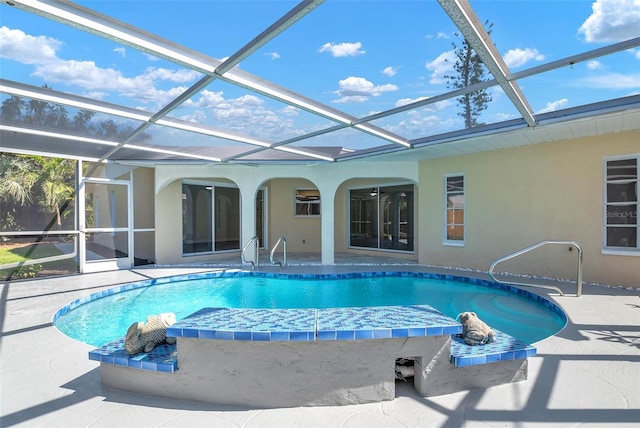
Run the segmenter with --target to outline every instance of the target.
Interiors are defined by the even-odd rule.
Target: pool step
[[[151,351],[147,353],[141,353],[133,355],[129,355],[125,349],[125,338],[123,337],[94,350],[89,352],[89,359],[103,363],[127,367],[144,370],[169,373],[173,373],[178,370],[177,357],[177,348],[176,344],[164,344],[157,346]]]
[[[499,330],[492,328],[496,334],[494,341],[483,345],[469,345],[460,337],[452,335],[451,341],[450,362],[456,367],[463,367],[486,364],[495,362],[522,359],[535,356],[537,352],[536,348],[532,345],[521,341]]]

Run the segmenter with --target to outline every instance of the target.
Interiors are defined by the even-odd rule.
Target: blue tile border
[[[496,340],[486,345],[469,346],[458,336],[462,331],[461,325],[428,305],[398,307],[376,307],[364,312],[361,308],[344,308],[320,310],[246,310],[222,308],[203,308],[167,329],[167,336],[172,337],[261,342],[278,341],[312,341],[367,340],[447,335],[451,335],[450,361],[456,368],[502,361],[528,358],[536,355],[536,348],[496,329]],[[89,359],[108,364],[153,371],[172,373],[178,370],[177,345],[162,344],[148,353],[129,355],[124,349],[124,337],[89,352]]]
[[[321,274],[292,274],[265,272],[257,272],[238,269],[229,269],[224,271],[208,272],[180,275],[158,278],[129,283],[102,291],[74,301],[58,310],[52,317],[53,325],[63,315],[77,307],[106,296],[129,290],[173,282],[214,278],[244,277],[248,276],[287,279],[337,279],[360,278],[389,277],[407,277],[446,280],[451,280],[508,291],[538,302],[559,315],[566,324],[567,316],[559,306],[547,298],[527,290],[512,285],[494,282],[489,280],[446,274],[442,274],[427,272],[383,271]]]
[[[167,329],[167,337],[183,337],[218,340],[255,341],[314,341],[316,334],[316,326],[317,310],[313,309],[248,309],[226,308],[204,308],[179,321]]]
[[[462,327],[459,323],[428,305],[415,305],[411,306],[385,306],[358,308],[341,308],[319,309],[317,326],[318,340],[347,340],[364,339],[403,338],[415,336],[426,336],[448,334],[457,334],[462,332]]]
[[[521,341],[507,334],[496,329],[493,329],[496,334],[494,341],[484,345],[477,345],[473,346],[466,344],[462,338],[455,335],[452,336],[451,341],[450,362],[457,367],[463,367],[484,364],[495,362],[520,359],[524,359],[535,356],[538,353],[536,347]]]
[[[164,344],[156,347],[148,353],[141,353],[133,355],[129,355],[124,348],[124,338],[121,338],[89,352],[89,359],[103,363],[151,371],[170,373],[174,373],[178,370],[177,357],[177,349],[176,344]]]
[[[353,340],[440,335],[452,335],[451,362],[457,366],[464,366],[536,356],[536,348],[501,332],[496,332],[499,336],[498,343],[475,347],[471,347],[455,336],[462,329],[459,324],[427,305],[409,306],[354,308],[285,310],[281,309],[258,309],[204,308],[210,312],[197,314],[209,320],[209,326],[181,324],[186,318],[167,330],[168,336],[224,340],[275,341]],[[233,270],[199,273],[152,279],[130,283],[98,292],[72,302],[58,310],[51,319],[54,324],[59,318],[75,308],[103,297],[130,290],[178,281],[249,276],[288,279],[336,279],[390,277],[408,277],[458,281],[508,291],[538,302],[555,312],[567,323],[567,316],[558,305],[546,298],[522,288],[482,279],[426,272],[384,271],[322,274],[289,274]],[[176,345],[163,345],[154,349],[151,353],[128,356],[123,348],[124,338],[89,352],[90,359],[106,363],[166,372],[177,371]],[[219,326],[213,321],[225,314],[230,325]],[[313,324],[309,324],[311,314],[313,314]],[[436,312],[429,315],[427,308]],[[402,318],[401,313],[410,314]],[[416,315],[421,321],[416,323]]]
[[[326,340],[349,340],[395,338],[419,336],[448,335],[461,333],[462,327],[459,323],[428,305],[416,305],[412,306],[391,306],[360,308],[296,309],[245,309],[223,308],[204,308],[178,322],[167,329],[167,336],[219,340],[254,341],[303,341]]]

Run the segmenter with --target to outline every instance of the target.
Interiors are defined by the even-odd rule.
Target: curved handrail
[[[253,242],[254,244],[254,260],[249,261],[254,269],[259,266],[259,238],[256,236],[254,236],[245,244],[242,250],[241,257],[242,264],[246,264],[248,263],[245,257],[246,251]]]
[[[286,267],[287,263],[287,242],[285,237],[281,236],[273,247],[270,253],[270,260],[271,264],[277,264],[281,266],[282,268]],[[275,262],[274,259],[274,254],[276,249],[281,242],[283,243],[283,262]]]
[[[523,286],[534,287],[549,289],[558,291],[561,296],[565,295],[558,287],[535,284],[531,284],[499,280],[494,276],[493,271],[496,265],[502,262],[506,261],[530,251],[548,244],[553,244],[572,245],[578,250],[578,260],[576,286],[576,296],[580,298],[582,291],[582,283],[583,261],[582,248],[576,241],[554,240],[544,240],[525,248],[510,254],[493,262],[490,267],[488,273],[492,280],[498,283],[507,284],[511,284]]]

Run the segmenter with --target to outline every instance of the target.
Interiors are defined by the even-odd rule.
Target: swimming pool
[[[179,320],[205,307],[242,308],[327,308],[381,306],[402,306],[427,304],[453,318],[463,311],[474,311],[490,325],[527,343],[535,343],[560,331],[567,321],[564,313],[552,302],[527,291],[478,279],[426,273],[402,272],[375,272],[322,275],[292,275],[241,271],[217,272],[173,277],[137,282],[101,292],[67,305],[54,315],[54,325],[64,334],[97,347],[123,336],[133,322],[144,320],[148,315],[173,311]]]

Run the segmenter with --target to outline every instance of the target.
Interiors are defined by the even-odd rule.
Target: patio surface
[[[0,295],[0,426],[78,427],[434,427],[515,426],[519,427],[632,426],[640,420],[640,291],[585,284],[582,297],[575,297],[575,285],[565,282],[557,284],[566,294],[563,298],[550,291],[548,296],[566,311],[570,322],[558,335],[537,343],[538,355],[529,359],[529,379],[523,382],[430,398],[418,397],[410,383],[397,383],[395,401],[350,406],[276,409],[255,409],[164,399],[104,388],[101,383],[98,363],[88,360],[88,352],[95,347],[69,339],[51,325],[51,316],[61,307],[78,298],[115,285],[149,278],[225,268],[213,266],[192,267],[148,267],[122,271],[3,283]],[[342,272],[368,270],[395,270],[445,272],[461,276],[486,276],[481,272],[435,269],[400,260],[336,255],[335,266],[320,266],[312,256],[291,256],[286,273]],[[266,271],[280,268],[262,267]]]

